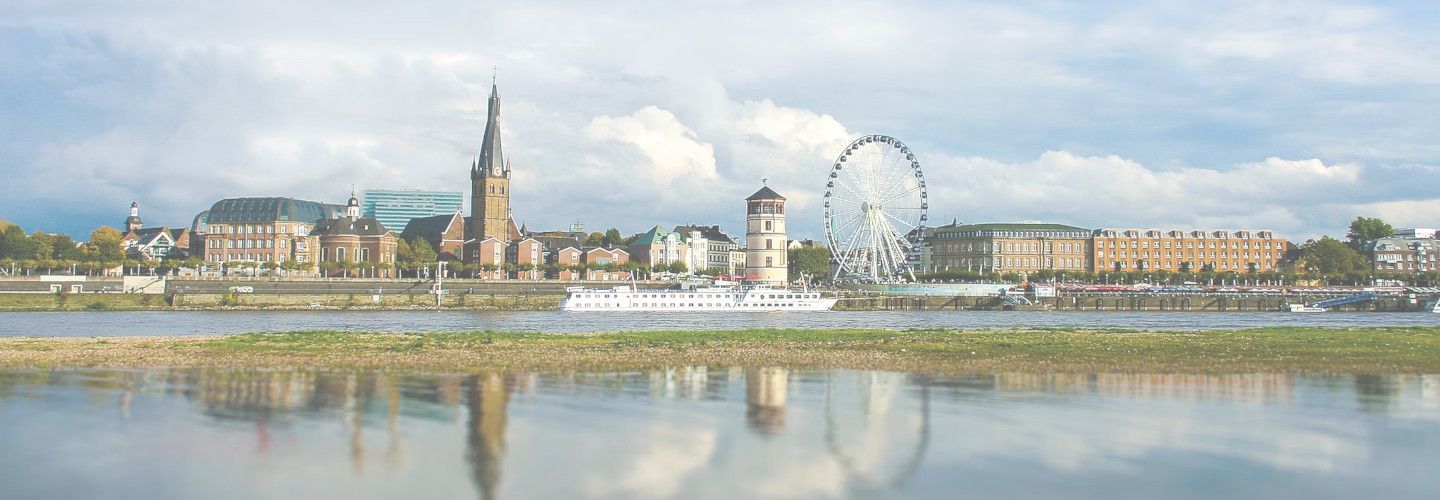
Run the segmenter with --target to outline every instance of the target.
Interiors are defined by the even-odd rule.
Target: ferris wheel
[[[855,140],[836,159],[827,181],[823,205],[825,230],[832,257],[835,280],[875,283],[889,283],[915,280],[913,268],[919,259],[920,245],[927,223],[928,193],[921,168],[912,151],[896,138],[880,135],[868,135]]]

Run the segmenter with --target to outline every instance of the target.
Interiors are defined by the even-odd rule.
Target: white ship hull
[[[607,290],[573,288],[568,290],[565,298],[559,306],[562,311],[751,311],[755,312],[776,311],[828,311],[838,302],[836,298],[824,298],[817,292],[795,291],[779,288],[759,287],[749,288],[715,287],[687,290],[638,290],[626,286]]]

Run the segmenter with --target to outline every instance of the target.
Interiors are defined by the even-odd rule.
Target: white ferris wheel
[[[896,138],[880,135],[868,135],[855,140],[837,158],[828,177],[824,199],[824,226],[832,255],[833,279],[840,281],[883,283],[913,281],[927,220],[928,194],[921,168],[912,151]]]

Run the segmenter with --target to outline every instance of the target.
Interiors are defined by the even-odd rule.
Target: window
[[[766,249],[769,250],[769,249],[773,249],[773,240],[767,238],[765,241]],[[769,258],[766,259],[769,260]],[[767,266],[769,265],[768,263]]]
[[[767,231],[771,231],[773,230],[772,221],[764,221],[764,230]]]
[[[765,259],[765,263],[766,267],[773,267],[773,257],[768,257],[768,255]],[[768,244],[768,239],[767,242]]]
[[[335,249],[336,261],[345,261],[345,250],[342,246]]]

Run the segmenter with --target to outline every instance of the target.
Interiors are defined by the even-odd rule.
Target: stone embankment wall
[[[388,294],[346,293],[305,294],[297,293],[220,293],[176,294],[172,295],[172,304],[177,309],[222,309],[226,308],[249,309],[402,309],[449,308],[479,310],[556,310],[563,296],[555,294],[499,293],[474,293],[454,292],[444,294],[438,306],[433,294],[422,293],[392,293]]]

